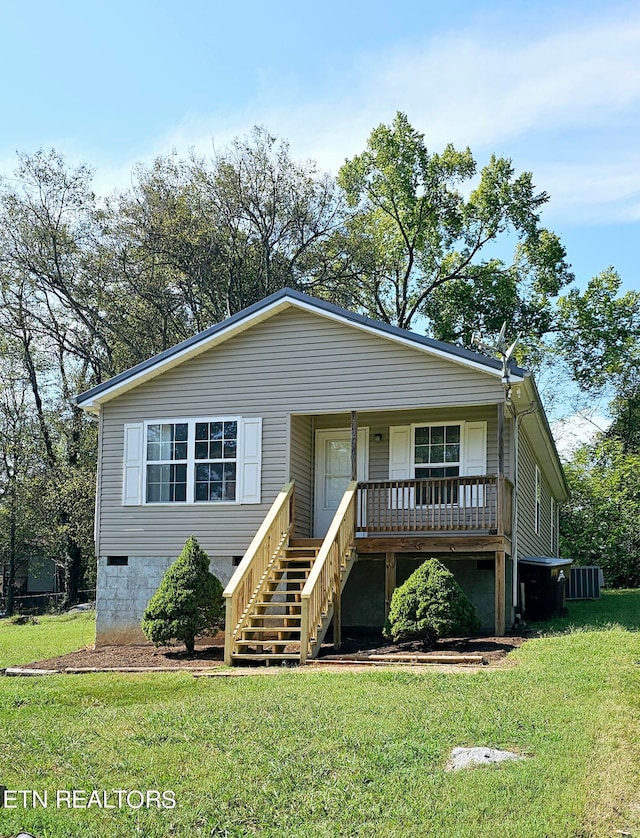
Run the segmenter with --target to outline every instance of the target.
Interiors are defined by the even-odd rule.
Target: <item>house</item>
[[[59,592],[59,574],[58,569],[54,561],[46,556],[38,555],[25,556],[21,557],[17,560],[14,573],[14,582],[13,586],[15,602],[20,603],[21,607],[38,605],[46,606],[49,600],[49,595]],[[4,599],[7,594],[9,579],[9,568],[8,563],[0,564],[0,599]]]
[[[80,395],[76,403],[99,419],[99,441],[96,516],[97,594],[97,643],[134,642],[140,638],[139,623],[144,608],[189,535],[194,534],[211,558],[211,569],[227,587],[226,658],[314,656],[331,620],[338,643],[342,627],[381,627],[393,592],[426,557],[437,556],[450,568],[476,607],[485,630],[503,635],[521,606],[517,567],[521,557],[558,554],[558,503],[568,495],[564,476],[531,373],[495,359],[387,325],[286,288],[207,330]]]

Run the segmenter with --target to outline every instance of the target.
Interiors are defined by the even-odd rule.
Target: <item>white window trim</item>
[[[168,507],[172,508],[190,506],[198,507],[203,506],[236,506],[241,505],[242,490],[241,481],[241,465],[243,461],[242,438],[241,440],[242,416],[206,416],[191,418],[165,418],[145,420],[143,438],[142,475],[142,505],[146,507]],[[195,501],[195,466],[197,462],[211,462],[209,461],[195,461],[195,424],[202,422],[231,422],[236,421],[238,426],[236,457],[236,498],[233,502],[228,500],[212,501]],[[186,501],[171,501],[151,502],[147,501],[147,466],[155,461],[147,460],[147,434],[149,425],[166,424],[181,424],[188,424],[187,449],[187,486]],[[179,464],[186,461],[174,461]]]
[[[457,464],[460,471],[463,469],[464,459],[464,432],[465,420],[451,421],[429,422],[419,422],[411,424],[411,435],[410,446],[412,479],[420,479],[415,477],[415,436],[417,428],[445,427],[456,426],[460,427],[460,458]],[[434,466],[431,464],[422,464],[418,467],[447,467],[446,465],[440,466]]]
[[[558,553],[557,535],[556,504],[555,498],[551,496],[550,501],[551,536],[551,555],[555,557]]]

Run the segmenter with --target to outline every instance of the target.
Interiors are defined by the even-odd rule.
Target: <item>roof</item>
[[[100,405],[175,366],[290,307],[297,307],[378,335],[384,338],[407,345],[435,356],[496,376],[502,376],[502,362],[494,358],[451,344],[429,338],[370,318],[289,288],[284,288],[279,291],[184,341],[146,360],[77,396],[75,400],[76,404],[89,412],[99,413]],[[513,364],[509,366],[511,379],[514,383],[523,381],[530,373]]]

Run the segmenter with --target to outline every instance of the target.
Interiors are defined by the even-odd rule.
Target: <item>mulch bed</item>
[[[509,652],[518,647],[526,640],[527,636],[517,635],[502,637],[479,636],[475,637],[449,638],[439,640],[433,648],[425,648],[423,644],[417,641],[408,641],[400,643],[392,643],[379,635],[357,635],[344,637],[339,654],[340,658],[351,657],[358,659],[365,659],[372,655],[404,655],[430,653],[444,656],[481,655],[485,663],[494,665],[504,659]],[[319,659],[332,658],[336,655],[332,645],[325,645],[321,651]]]
[[[69,669],[107,671],[115,669],[122,670],[205,670],[223,666],[223,639],[220,635],[213,639],[206,639],[196,645],[195,651],[191,656],[180,646],[155,648],[149,645],[121,646],[106,646],[95,649],[87,648],[61,656],[23,665],[21,669],[65,671]],[[344,636],[341,650],[338,654],[331,643],[323,644],[319,660],[352,660],[365,662],[370,655],[389,655],[431,652],[444,655],[480,654],[486,664],[497,666],[514,648],[519,647],[527,638],[523,636],[450,638],[439,641],[433,649],[426,650],[420,642],[391,643],[379,635]]]

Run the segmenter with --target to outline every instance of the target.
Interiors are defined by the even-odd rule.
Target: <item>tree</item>
[[[195,637],[203,632],[220,626],[223,620],[224,608],[221,583],[209,570],[209,558],[192,535],[187,541],[179,557],[167,570],[158,589],[149,602],[142,619],[141,628],[146,637],[157,646],[165,644],[173,639],[184,642],[188,653],[192,654],[195,647]]]
[[[475,178],[477,167],[470,150],[459,151],[449,144],[441,154],[428,152],[423,135],[412,128],[404,114],[398,112],[391,126],[381,125],[370,134],[366,150],[345,163],[337,176],[352,211],[346,222],[342,244],[359,287],[358,302],[371,316],[407,329],[423,317],[433,337],[469,345],[472,332],[496,333],[505,320],[511,332],[539,338],[548,330],[552,319],[551,300],[573,277],[565,260],[565,251],[556,235],[540,226],[539,211],[548,200],[546,192],[536,193],[530,172],[516,176],[510,160],[493,157],[480,173],[479,181],[466,200],[459,188]],[[518,241],[510,263],[496,256],[495,247],[511,233]]]
[[[574,379],[581,389],[592,394],[605,391],[623,394],[640,390],[640,291],[630,291],[620,294],[622,283],[619,274],[611,267],[591,279],[583,292],[575,288],[559,300],[558,335],[555,344],[556,350],[569,366]]]
[[[39,467],[33,467],[28,495],[48,527],[42,546],[63,569],[65,595],[62,606],[76,602],[84,570],[93,560],[89,521],[92,512],[76,517],[77,509],[92,510],[93,502],[85,487],[93,483],[95,471],[95,435],[82,411],[73,403],[73,395],[96,382],[112,369],[108,337],[104,325],[100,259],[96,257],[99,234],[98,214],[86,166],[70,170],[56,152],[39,152],[31,157],[21,156],[15,186],[5,186],[0,193],[0,325],[6,338],[1,362],[7,362],[9,344],[12,363],[20,365],[20,380],[26,382],[31,395],[26,404],[33,424],[31,450],[38,455]],[[83,498],[72,502],[69,487],[77,484],[77,470],[83,463],[85,471]]]
[[[611,587],[640,587],[640,459],[640,454],[626,452],[620,439],[604,434],[592,445],[584,446],[575,453],[570,463],[564,466],[570,489],[570,499],[562,508],[560,518],[560,553],[571,558],[579,565],[596,565],[602,567],[607,585]]]
[[[310,290],[319,284],[324,268],[322,244],[341,221],[341,206],[334,179],[318,172],[312,163],[298,163],[291,158],[287,143],[256,127],[249,137],[237,139],[210,159],[195,156],[181,161],[175,154],[157,158],[150,167],[137,167],[134,187],[110,204],[108,223],[115,293],[110,317],[124,355],[124,365],[130,365],[132,356],[148,357],[260,300],[287,285]],[[116,304],[126,298],[127,306]]]
[[[481,627],[473,605],[468,599],[449,570],[433,557],[424,562],[393,594],[388,618],[383,633],[394,640],[417,639],[424,641],[426,645],[433,645],[438,638],[471,633]]]
[[[575,381],[589,399],[604,395],[610,398],[611,426],[591,443],[577,450],[565,468],[571,491],[570,500],[561,508],[560,521],[561,551],[579,564],[594,564],[602,567],[607,584],[614,587],[640,585],[640,293],[636,291],[621,292],[621,278],[612,267],[592,279],[585,290],[573,289],[559,301],[558,332],[555,345],[558,354],[568,366]]]

